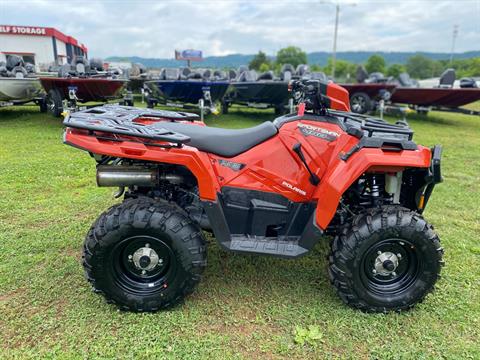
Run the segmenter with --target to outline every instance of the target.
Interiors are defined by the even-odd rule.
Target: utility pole
[[[335,78],[336,56],[337,44],[338,25],[339,21],[339,15],[340,7],[338,2],[337,1],[336,8],[336,15],[335,19],[334,36],[333,46],[332,59],[332,76],[331,74],[333,81]]]
[[[458,35],[458,31],[459,25],[455,24],[453,27],[452,42],[450,58],[450,64],[452,64],[453,60],[456,39]]]

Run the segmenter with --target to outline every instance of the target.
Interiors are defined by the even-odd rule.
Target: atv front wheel
[[[179,302],[187,295],[193,292],[206,265],[206,250],[204,237],[201,231],[180,208],[164,201],[158,201],[148,198],[128,199],[121,204],[112,207],[98,218],[87,235],[84,246],[83,263],[87,279],[91,282],[95,291],[103,294],[107,301],[117,304],[121,309],[141,312],[154,311],[172,306]]]
[[[353,219],[334,240],[329,258],[329,277],[343,301],[350,306],[369,312],[385,312],[407,310],[423,300],[427,294],[433,290],[434,285],[439,277],[443,253],[439,240],[432,227],[419,214],[398,206],[391,206],[366,211]]]

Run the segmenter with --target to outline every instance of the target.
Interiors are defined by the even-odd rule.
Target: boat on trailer
[[[463,106],[480,100],[480,89],[474,79],[464,78],[459,81],[460,88],[455,88],[454,85],[456,79],[456,75],[454,69],[447,69],[440,78],[437,87],[424,88],[415,86],[406,72],[399,77],[401,87],[397,87],[391,98],[392,103],[409,105],[417,110],[417,112],[425,114],[432,108],[439,110],[463,112],[469,114],[480,114],[477,112],[459,108]]]
[[[284,64],[278,77],[277,78],[271,70],[258,75],[255,70],[249,70],[247,66],[239,68],[237,77],[231,82],[230,87],[222,103],[222,111],[227,114],[229,107],[233,104],[256,108],[274,108],[276,114],[283,114],[287,109],[292,107],[291,98],[288,88],[289,81],[295,78],[299,78],[298,72],[291,64]],[[304,71],[309,68],[302,68]],[[300,65],[298,69],[300,72]]]
[[[104,71],[103,64],[100,60],[92,59],[89,64],[84,58],[79,56],[74,60],[73,64],[65,64],[60,68],[56,77],[40,77],[40,81],[47,94],[46,99],[47,109],[55,116],[59,117],[64,110],[75,111],[79,109],[78,103],[98,102],[105,103],[111,100],[119,99],[125,105],[133,106],[133,98],[130,93],[124,96],[123,91],[128,80],[120,78],[118,73],[113,73],[108,71]]]
[[[216,112],[216,103],[220,101],[224,96],[230,83],[228,76],[225,72],[219,70],[215,71],[198,69],[193,70],[189,68],[166,68],[161,71],[160,78],[156,80],[145,81],[144,93],[147,100],[147,107],[152,108],[159,104],[179,108],[187,108],[185,109],[199,108],[202,114],[207,111]]]
[[[30,64],[24,64],[23,59],[17,56],[8,56],[7,62],[0,62],[0,106],[2,107],[6,106],[21,105],[29,103],[34,103],[40,106],[41,111],[45,111],[45,106],[43,100],[44,93],[41,84],[36,76],[34,66]]]

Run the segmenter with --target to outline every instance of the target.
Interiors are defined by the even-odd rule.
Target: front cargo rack
[[[89,131],[89,135],[94,135],[101,138],[105,138],[105,135],[98,135],[106,133],[144,139],[152,141],[159,141],[173,143],[179,146],[190,141],[190,137],[180,133],[175,132],[159,127],[150,126],[149,122],[166,121],[187,121],[192,122],[199,119],[198,115],[190,113],[160,110],[142,109],[111,104],[92,108],[69,114],[65,118],[63,122],[65,127]]]
[[[328,114],[336,117],[342,124],[344,128],[349,134],[357,137],[361,140],[349,150],[341,156],[342,160],[346,161],[355,153],[363,148],[380,148],[387,151],[417,150],[417,145],[412,141],[414,133],[405,120],[398,121],[394,124],[391,124],[382,119],[374,118],[367,115],[355,114],[347,112],[337,111],[329,109]]]

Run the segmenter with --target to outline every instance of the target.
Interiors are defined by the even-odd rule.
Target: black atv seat
[[[277,134],[278,130],[273,123],[267,121],[257,126],[245,129],[225,129],[181,123],[171,122],[159,122],[151,126],[162,128],[180,133],[190,137],[190,141],[186,145],[194,147],[201,151],[212,153],[224,157],[234,157],[250,149]]]

